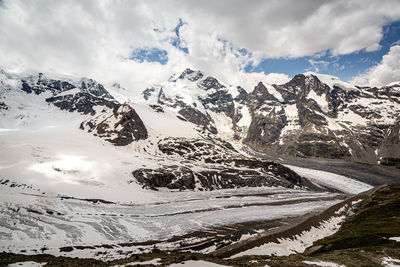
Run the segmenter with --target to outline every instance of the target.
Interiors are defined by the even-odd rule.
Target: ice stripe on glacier
[[[362,182],[340,175],[324,171],[317,170],[306,168],[289,165],[285,165],[296,172],[300,175],[308,179],[312,182],[329,188],[338,190],[345,193],[352,194],[357,194],[371,189],[372,186]]]

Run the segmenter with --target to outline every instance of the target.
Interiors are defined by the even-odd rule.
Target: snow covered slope
[[[333,76],[309,72],[304,74],[297,75],[288,83],[281,85],[258,84],[252,92],[248,93],[240,87],[227,85],[202,72],[186,69],[182,74],[173,76],[166,82],[150,87],[143,91],[144,102],[161,106],[166,110],[174,110],[184,119],[197,125],[207,133],[214,134],[230,142],[239,149],[244,145],[258,152],[280,156],[318,157],[342,159],[378,164],[389,164],[390,158],[400,158],[399,126],[400,120],[400,87],[396,84],[391,84],[381,88],[360,88],[342,81]]]
[[[142,250],[149,251],[155,243],[161,249],[178,248],[182,242],[187,245],[204,242],[201,238],[190,236],[192,232],[238,223],[261,220],[274,220],[292,216],[299,216],[322,209],[335,203],[340,196],[329,191],[330,184],[323,179],[310,181],[283,165],[265,160],[248,157],[240,152],[242,141],[251,144],[248,137],[257,118],[257,104],[265,106],[258,113],[268,117],[269,108],[265,107],[266,99],[278,109],[287,111],[292,120],[286,131],[300,127],[296,120],[298,106],[275,86],[261,86],[251,94],[238,87],[228,86],[198,71],[186,70],[180,75],[176,75],[164,83],[144,90],[142,102],[132,103],[117,86],[112,90],[91,79],[48,77],[44,74],[21,77],[0,71],[0,195],[0,251],[34,254],[45,251],[52,254],[85,257],[123,257]],[[350,183],[343,183],[333,188],[341,192],[356,193],[349,188]],[[271,133],[265,128],[260,128],[260,138],[266,137]],[[149,246],[140,242],[154,240]],[[359,184],[359,188],[369,188],[365,185]],[[261,208],[268,205],[268,212]],[[112,95],[111,91],[118,91],[117,95]],[[308,93],[309,99],[316,96]]]
[[[234,142],[234,136],[244,127],[248,126],[250,117],[243,116],[243,114],[248,115],[247,108],[243,103],[247,95],[246,91],[238,86],[229,86],[220,82],[215,78],[210,76],[206,76],[203,72],[187,69],[179,75],[174,74],[169,80],[163,83],[155,85],[143,91],[142,95],[146,103],[163,106],[165,109],[175,111],[184,120],[194,123],[204,133],[218,134],[221,138]]]
[[[193,123],[199,119],[199,114],[205,118],[212,118],[205,110],[221,110],[226,121],[231,107],[235,110],[235,105],[222,97],[232,100],[232,94],[240,95],[239,88],[227,88],[212,77],[202,77],[203,73],[187,70],[177,78],[172,77],[157,94],[159,99],[153,103],[120,103],[100,84],[90,79],[62,80],[49,78],[41,73],[27,77],[20,77],[1,72],[1,102],[4,107],[1,111],[0,132],[2,151],[9,151],[2,158],[1,175],[12,182],[29,184],[48,193],[80,198],[100,198],[110,201],[132,202],[143,201],[142,195],[150,195],[142,186],[156,190],[160,188],[207,190],[248,186],[281,186],[289,188],[311,188],[312,184],[282,165],[258,159],[248,159],[240,154],[235,148],[218,135],[211,121],[201,121],[205,124]],[[191,82],[196,82],[198,91],[192,92]],[[218,105],[210,99],[217,94]],[[164,101],[163,107],[157,102]],[[132,192],[138,192],[134,198]]]
[[[252,120],[244,143],[250,147],[260,152],[267,151],[271,154],[310,157],[337,158],[379,164],[383,158],[400,158],[399,128],[400,124],[400,91],[394,86],[379,88],[358,88],[343,82],[332,76],[316,74],[296,75],[291,81],[283,85],[273,86],[274,90],[260,83],[250,95],[250,101]],[[283,100],[273,96],[270,91],[278,91],[281,95]]]

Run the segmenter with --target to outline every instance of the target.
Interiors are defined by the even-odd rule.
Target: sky
[[[250,1],[228,0],[168,0],[125,1],[95,0],[34,0],[0,0],[0,67],[9,72],[18,73],[40,72],[93,78],[106,84],[117,82],[132,92],[139,92],[151,85],[164,81],[174,73],[182,72],[186,68],[198,69],[221,80],[226,84],[239,85],[250,91],[259,81],[279,84],[287,82],[294,75],[310,71],[337,76],[341,79],[362,86],[382,86],[391,82],[400,81],[400,0],[303,0],[254,0]]]

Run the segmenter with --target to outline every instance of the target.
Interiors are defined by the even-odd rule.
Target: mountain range
[[[264,240],[274,228],[290,229],[292,241],[277,238],[274,242],[293,242],[294,249],[281,255],[302,252],[316,240],[335,232],[361,195],[376,185],[398,182],[400,151],[400,83],[393,83],[381,88],[357,87],[332,76],[315,73],[298,74],[285,84],[275,85],[259,83],[251,90],[225,83],[198,70],[185,69],[182,73],[175,74],[165,81],[142,89],[134,99],[127,96],[130,91],[119,84],[104,85],[90,78],[74,78],[40,73],[20,76],[0,70],[0,168],[1,210],[0,250],[4,253],[39,254],[38,249],[57,256],[93,258],[107,261],[160,250],[166,251],[179,250],[218,254],[239,247],[238,253],[258,253],[259,240]],[[299,226],[298,222],[335,204],[335,210],[317,220],[310,219]],[[340,202],[351,195],[352,199]]]
[[[120,94],[127,90],[116,84],[107,88],[93,79],[48,78],[42,73],[25,77],[9,74],[2,70],[0,74],[1,95],[0,104],[2,119],[4,128],[11,128],[6,124],[19,117],[19,124],[29,124],[29,118],[34,111],[20,105],[29,105],[17,102],[21,95],[35,96],[43,107],[47,105],[56,107],[61,111],[83,115],[79,128],[111,143],[117,146],[126,146],[141,140],[146,143],[147,149],[168,154],[177,154],[186,158],[196,158],[197,154],[208,154],[209,161],[214,161],[230,154],[263,154],[280,158],[323,158],[382,165],[399,165],[400,157],[400,83],[393,83],[380,88],[372,87],[358,87],[342,81],[333,76],[315,73],[305,73],[294,76],[289,82],[279,85],[258,83],[250,93],[239,86],[228,85],[200,71],[186,69],[182,73],[173,75],[165,82],[151,86],[142,91],[140,99],[134,103]],[[204,145],[208,148],[199,151]]]

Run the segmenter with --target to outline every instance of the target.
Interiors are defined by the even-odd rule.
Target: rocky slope
[[[114,144],[120,146],[128,145],[134,141],[145,139],[148,137],[147,131],[142,121],[133,108],[126,104],[114,104],[112,110],[101,112],[103,113],[81,123],[80,129],[90,132],[97,136],[101,137]]]
[[[24,121],[30,116],[41,117],[24,104],[26,96],[31,101],[36,101],[35,107],[44,110],[53,107],[60,111],[75,114],[81,119],[80,129],[100,138],[117,146],[129,146],[143,151],[143,156],[154,162],[157,167],[132,168],[129,183],[137,183],[147,189],[208,190],[246,187],[279,186],[290,188],[302,188],[315,189],[314,185],[291,170],[279,164],[259,159],[254,159],[243,156],[219,135],[217,128],[222,124],[214,122],[219,113],[240,123],[236,105],[240,105],[248,95],[242,88],[227,87],[219,83],[214,77],[204,77],[201,72],[187,70],[178,77],[172,76],[169,83],[184,82],[198,82],[199,91],[193,93],[189,83],[187,93],[191,95],[191,102],[178,95],[174,97],[160,86],[155,102],[148,105],[143,119],[136,111],[131,103],[121,103],[114,99],[104,86],[91,79],[74,80],[59,78],[49,78],[40,73],[36,76],[21,77],[2,72],[2,83],[1,92],[3,116],[14,122],[18,117]],[[168,112],[175,114],[174,121],[183,121],[193,128],[191,138],[177,129],[173,136],[154,128],[153,124],[163,124]],[[153,87],[142,94],[146,99],[150,99],[156,91]]]
[[[174,138],[169,138],[158,141],[158,149],[164,154],[174,159],[174,165],[166,165],[157,169],[137,169],[132,173],[138,182],[143,184],[147,187],[156,190],[163,187],[170,189],[191,189],[208,190],[234,188],[244,187],[279,186],[289,188],[300,187],[312,189],[316,189],[316,187],[306,179],[301,177],[296,173],[283,165],[272,162],[259,159],[244,157],[235,151],[231,145],[221,140],[194,139]]]
[[[61,110],[73,113],[74,112],[84,115],[89,115],[90,118],[82,122],[80,128],[87,131],[104,138],[108,141],[117,145],[128,145],[134,141],[147,138],[147,131],[140,118],[132,107],[117,102],[104,87],[104,86],[91,79],[83,78],[77,81],[47,78],[41,72],[36,76],[31,76],[20,78],[6,73],[2,70],[1,77],[2,84],[1,91],[1,97],[6,101],[18,101],[18,95],[20,90],[28,94],[33,94],[42,96],[39,101],[53,105]],[[11,103],[8,105],[2,102],[6,110],[5,115],[19,109],[25,109],[20,103]]]
[[[248,148],[252,151],[280,157],[314,157],[340,159],[377,164],[398,166],[400,157],[400,84],[396,83],[380,88],[357,87],[341,81],[333,76],[311,73],[299,74],[286,84],[280,85],[271,85],[260,83],[249,93],[239,86],[227,85],[200,71],[187,69],[181,73],[171,76],[168,81],[148,88],[142,92],[143,102],[157,112],[162,112],[166,109],[176,114],[176,118],[193,124],[199,134],[212,138],[217,137],[232,143],[237,149]],[[136,140],[146,139],[148,135],[141,119],[134,111],[120,112],[122,103],[116,101],[104,86],[91,79],[84,78],[73,81],[68,79],[49,79],[42,74],[12,79],[15,85],[7,85],[10,75],[2,71],[4,88],[18,87],[27,94],[45,95],[45,101],[63,110],[96,116],[85,121],[80,127],[119,145],[127,145]],[[0,101],[0,107],[4,112],[10,108],[5,101]],[[137,123],[125,123],[133,118]],[[117,121],[110,122],[110,117]]]
[[[0,71],[0,150],[5,152],[0,159],[0,210],[2,226],[0,232],[0,250],[9,253],[37,254],[44,251],[52,255],[74,257],[87,257],[105,260],[117,259],[158,249],[170,251],[181,248],[215,249],[214,244],[221,246],[237,240],[254,231],[235,232],[244,222],[250,227],[256,221],[262,231],[276,226],[276,220],[293,219],[324,209],[336,203],[345,195],[367,190],[371,186],[344,176],[301,168],[297,172],[280,164],[246,155],[243,151],[258,151],[285,155],[291,151],[278,149],[285,144],[291,144],[288,135],[293,134],[293,145],[300,141],[310,143],[324,134],[330,138],[341,138],[333,126],[343,124],[328,119],[338,117],[347,109],[341,104],[326,108],[318,107],[322,102],[309,99],[317,88],[323,88],[326,96],[332,86],[317,81],[301,90],[301,84],[314,77],[298,76],[295,85],[274,86],[261,84],[251,93],[240,87],[227,85],[199,71],[186,70],[183,74],[173,76],[166,82],[143,91],[143,102],[130,102],[128,97],[121,97],[125,89],[118,85],[104,86],[90,79],[74,79],[44,75],[20,76]],[[386,102],[395,103],[391,86],[381,107],[390,115],[375,120],[389,120],[398,105],[392,108]],[[393,147],[392,160],[381,160],[387,164],[396,164],[396,131],[383,140]],[[308,127],[319,129],[322,133],[305,138],[303,132]],[[333,147],[336,141],[325,139]],[[214,239],[222,233],[225,237]],[[300,150],[294,151],[304,156]]]
[[[399,125],[400,121],[400,84],[393,84],[380,88],[357,87],[341,81],[333,76],[310,73],[297,75],[288,83],[281,85],[270,85],[259,83],[252,92],[247,92],[242,88],[225,85],[213,77],[207,76],[203,72],[187,69],[182,74],[173,76],[166,82],[149,88],[143,91],[143,97],[147,102],[175,109],[185,119],[213,134],[217,134],[227,140],[238,143],[238,146],[248,146],[251,150],[275,156],[316,157],[340,159],[377,164],[384,163],[395,165],[400,155]]]
[[[313,187],[310,183],[278,164],[257,159],[250,159],[238,153],[243,150],[283,157],[316,157],[340,159],[387,165],[398,165],[400,154],[400,84],[394,84],[381,88],[360,88],[343,82],[332,76],[309,73],[297,75],[288,83],[281,85],[268,85],[260,82],[250,93],[239,86],[227,85],[200,71],[187,69],[180,74],[171,76],[166,82],[148,88],[142,92],[143,104],[147,111],[137,113],[133,103],[122,103],[115,99],[105,87],[94,80],[85,78],[80,79],[50,78],[42,74],[20,77],[1,71],[1,109],[4,116],[11,114],[16,118],[31,117],[18,100],[22,94],[36,97],[41,105],[50,105],[67,112],[81,114],[82,118],[79,128],[118,146],[136,145],[138,140],[144,140],[141,146],[148,155],[156,156],[157,168],[132,168],[132,177],[146,188],[191,189],[207,190],[251,186]],[[191,135],[175,129],[173,134],[157,131],[153,125],[165,125],[166,115],[174,125],[181,120],[190,131]]]

